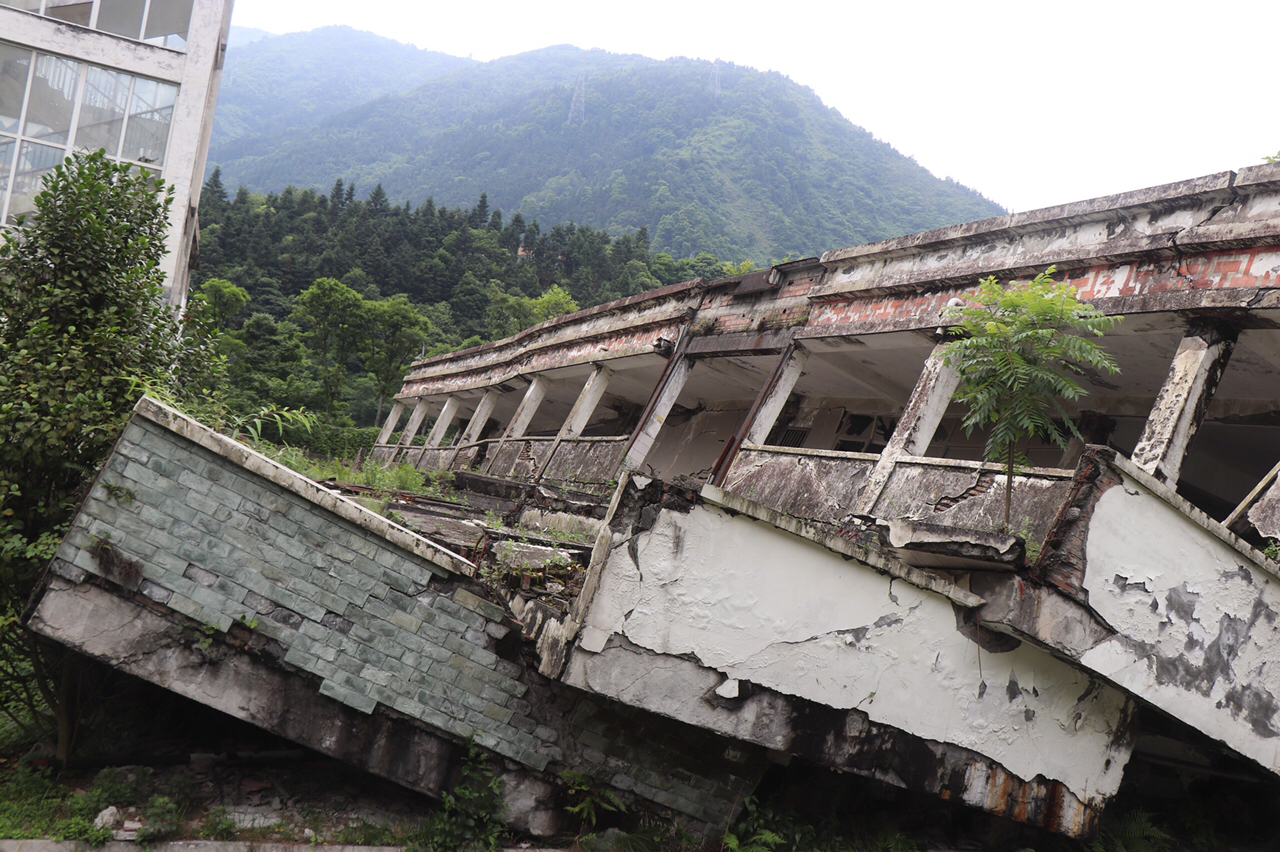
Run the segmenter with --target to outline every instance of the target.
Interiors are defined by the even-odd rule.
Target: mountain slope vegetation
[[[483,192],[495,208],[545,222],[574,222],[620,234],[647,227],[655,250],[686,258],[701,252],[762,263],[997,215],[1005,211],[974,191],[949,180],[941,180],[823,104],[813,92],[780,75],[728,64],[682,59],[658,60],[559,46],[483,63],[463,60],[413,88],[383,95],[369,86],[370,99],[320,118],[307,129],[277,130],[272,123],[220,133],[210,159],[228,185],[275,193],[288,185],[326,188],[338,177],[366,194],[380,184],[390,197],[449,206],[470,205]],[[354,75],[382,60],[363,33],[345,55],[335,43],[316,47],[328,65]],[[245,59],[237,72],[240,87],[253,90],[252,69],[263,67]],[[244,46],[245,54],[266,49],[277,37]],[[292,50],[303,50],[311,34],[298,34]],[[278,65],[270,70],[281,79],[294,72]],[[354,34],[316,31],[331,39]]]
[[[347,27],[325,27],[310,32],[273,36],[262,31],[233,27],[221,86],[211,149],[214,158],[226,157],[227,145],[256,144],[302,129],[310,128],[322,120],[386,94],[405,91],[429,79],[478,63],[436,52],[427,51]]]

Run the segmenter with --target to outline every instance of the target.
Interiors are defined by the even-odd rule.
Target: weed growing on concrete
[[[584,826],[594,829],[602,812],[626,813],[626,806],[612,791],[596,785],[586,776],[578,772],[566,771],[557,776],[565,784],[567,797],[570,803],[566,808],[567,812],[579,818]]]
[[[136,495],[132,489],[108,483],[103,485],[103,487],[111,497],[126,506],[132,505],[136,500]]]
[[[1274,539],[1269,539],[1262,551],[1264,556],[1273,561],[1280,561],[1280,540]]]
[[[229,817],[226,806],[218,806],[211,809],[202,822],[199,832],[200,839],[222,841],[231,841],[236,839],[238,834],[238,827],[234,820]]]
[[[500,782],[494,774],[483,753],[473,745],[463,765],[462,782],[455,788],[442,794],[444,808],[430,817],[424,827],[409,839],[408,852],[497,852],[506,833]]]

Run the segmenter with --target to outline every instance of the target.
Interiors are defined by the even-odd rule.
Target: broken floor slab
[[[769,748],[818,758],[825,764],[937,793],[1065,833],[1086,834],[1117,787],[1131,748],[1132,701],[1120,691],[1029,643],[989,652],[957,630],[956,608],[967,609],[983,601],[932,576],[901,566],[897,575],[816,541],[729,508],[664,493],[661,483],[631,484],[615,516],[607,557],[592,569],[600,574],[564,679],[572,685]],[[1018,813],[991,783],[996,778],[1024,789],[1024,801],[1039,802]],[[895,769],[886,754],[907,747],[918,759]],[[742,510],[748,507],[708,486],[704,494]],[[784,523],[786,519],[758,506],[754,514]]]

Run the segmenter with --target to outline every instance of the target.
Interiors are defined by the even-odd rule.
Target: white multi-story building
[[[185,304],[189,267],[198,237],[197,209],[234,0],[0,0],[0,223],[10,225],[30,210],[43,176],[73,151],[105,149],[109,157],[156,172],[175,189],[170,216],[169,254],[165,257],[166,295],[174,306]]]

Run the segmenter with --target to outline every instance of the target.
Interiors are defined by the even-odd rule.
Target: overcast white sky
[[[715,59],[782,73],[817,92],[824,102],[941,177],[950,176],[1017,212],[1255,165],[1280,149],[1280,100],[1275,43],[1280,7],[1276,0],[1176,0],[1157,3],[1128,0],[1009,1],[805,0],[726,2],[671,0],[602,3],[579,0],[378,1],[363,3],[333,0],[236,0],[233,23],[281,34],[340,23],[436,51],[488,60],[560,43],[661,58],[676,56]]]

